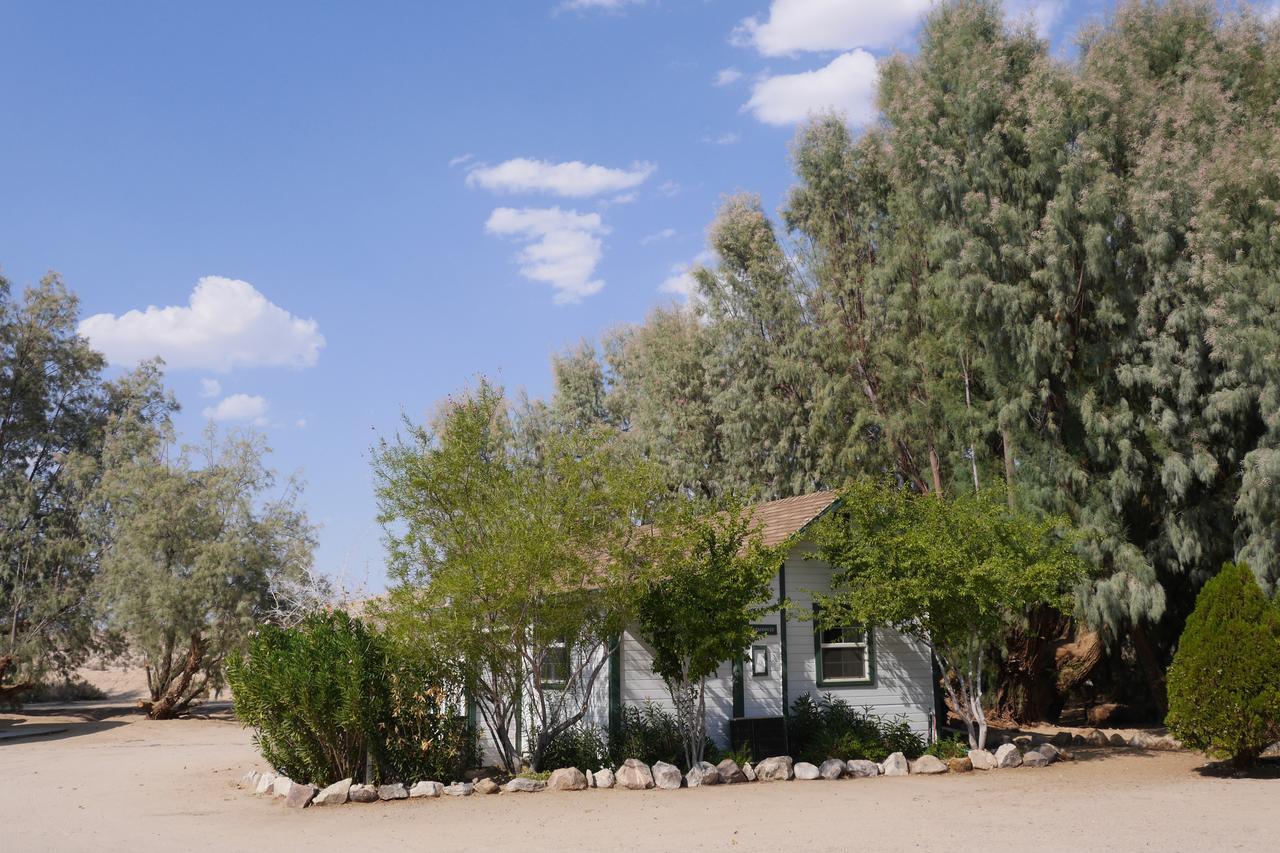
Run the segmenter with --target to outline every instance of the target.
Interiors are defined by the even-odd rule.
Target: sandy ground
[[[927,777],[758,784],[675,791],[595,791],[408,801],[292,811],[271,797],[256,797],[235,787],[238,777],[253,766],[263,770],[247,732],[229,717],[151,722],[121,707],[116,716],[102,710],[81,715],[38,714],[13,722],[17,725],[66,725],[70,731],[53,737],[0,741],[0,774],[7,782],[0,800],[0,848],[7,851],[294,850],[647,850],[985,850],[1276,850],[1280,780],[1208,778],[1195,771],[1203,761],[1192,754],[1077,750],[1077,761],[1045,768]]]

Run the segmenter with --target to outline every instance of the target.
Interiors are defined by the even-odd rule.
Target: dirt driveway
[[[293,851],[518,850],[522,851],[681,850],[1009,850],[1277,850],[1280,781],[1206,778],[1195,771],[1202,761],[1192,754],[1080,751],[1078,761],[1046,768],[928,777],[759,784],[674,791],[596,791],[409,801],[293,812],[276,801],[237,790],[235,781],[247,768],[260,767],[248,733],[228,719],[151,722],[130,713],[100,720],[49,716],[31,717],[30,724],[67,726],[68,731],[49,737],[0,741],[0,775],[6,782],[0,801],[0,847],[7,851],[139,851],[164,850]]]

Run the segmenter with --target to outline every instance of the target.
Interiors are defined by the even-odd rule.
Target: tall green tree
[[[106,548],[97,585],[106,622],[143,656],[149,690],[148,715],[157,720],[184,712],[195,700],[224,685],[223,661],[271,610],[273,584],[294,582],[310,568],[315,532],[297,505],[298,485],[290,481],[279,491],[275,474],[263,464],[267,449],[260,437],[243,434],[221,439],[210,428],[201,445],[172,454],[172,441],[168,431],[133,427],[124,422],[110,435],[104,455],[104,474],[95,494]]]
[[[392,632],[451,654],[464,674],[479,712],[508,771],[518,770],[522,759],[514,734],[515,721],[522,710],[528,710],[530,764],[537,770],[550,743],[585,716],[609,654],[635,609],[638,525],[659,488],[655,474],[616,431],[602,425],[544,431],[530,439],[500,389],[484,381],[474,391],[448,401],[428,428],[407,423],[407,436],[378,446],[375,459],[381,520],[386,527],[394,585],[381,612]]]

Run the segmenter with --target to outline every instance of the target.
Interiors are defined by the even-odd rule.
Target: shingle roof
[[[835,491],[821,491],[808,494],[766,502],[749,508],[754,523],[762,525],[762,538],[764,546],[773,546],[781,543],[804,528],[836,502],[838,495]]]

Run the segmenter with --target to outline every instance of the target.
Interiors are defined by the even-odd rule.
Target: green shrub
[[[255,730],[255,743],[272,768],[294,779],[323,785],[348,777],[363,779],[369,766],[373,781],[412,781],[423,778],[446,777],[465,766],[475,755],[474,739],[463,722],[449,714],[450,701],[428,663],[398,652],[395,647],[343,612],[311,615],[295,628],[263,627],[251,637],[245,653],[233,655],[226,668],[236,714],[241,721]]]
[[[869,709],[856,710],[842,699],[827,694],[817,701],[806,692],[793,701],[788,727],[791,751],[796,760],[819,764],[828,758],[882,760],[891,753],[900,751],[910,758],[917,758],[926,749],[923,739],[912,731],[906,721],[900,718],[884,719],[872,714]]]
[[[616,765],[629,758],[636,758],[650,765],[662,761],[679,766],[685,763],[683,741],[681,731],[674,717],[651,700],[638,707],[627,705],[622,708],[619,731],[610,744],[612,763]]]
[[[932,755],[943,760],[954,758],[962,758],[968,756],[969,746],[967,736],[955,734],[947,737],[943,737],[931,744],[925,749],[925,753]]]
[[[1169,713],[1166,721],[1170,731],[1186,745],[1220,758],[1230,758],[1239,768],[1253,762],[1267,745],[1280,739],[1280,610],[1265,597],[1248,565],[1228,563],[1199,593],[1194,611],[1188,619],[1168,674]]]
[[[593,725],[579,724],[561,733],[553,740],[545,752],[542,761],[542,766],[551,769],[575,767],[585,772],[592,771],[612,765],[608,740],[604,731]],[[534,740],[536,733],[530,732],[530,741]]]

